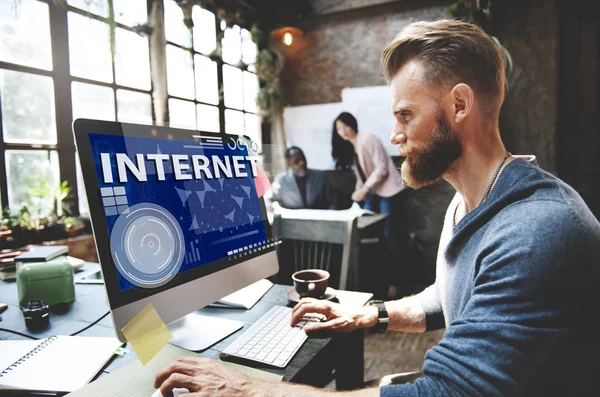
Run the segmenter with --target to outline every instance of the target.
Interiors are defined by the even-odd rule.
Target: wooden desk
[[[284,376],[285,381],[310,384],[316,386],[323,386],[329,382],[331,373],[335,368],[336,378],[336,387],[341,390],[349,390],[362,386],[364,366],[364,334],[362,330],[348,334],[339,334],[332,337],[309,338],[284,370],[258,364],[254,367]],[[0,327],[42,338],[54,335],[67,335],[75,332],[92,323],[109,310],[103,284],[76,284],[76,299],[68,312],[61,314],[51,314],[49,328],[41,332],[33,333],[26,329],[22,313],[18,307],[17,288],[15,282],[0,282],[0,298],[10,306],[1,316]],[[202,353],[204,355],[218,360],[218,353],[236,339],[249,326],[274,305],[288,305],[286,294],[292,287],[275,284],[251,310],[215,308],[206,308],[199,310],[201,314],[227,318],[242,321],[245,327]],[[115,336],[112,321],[110,315],[86,331],[82,332],[79,336]],[[99,376],[113,371],[137,360],[135,352],[127,345],[131,353],[121,356],[115,356],[103,369]],[[338,297],[341,303],[362,305],[372,298],[372,294],[338,291]],[[23,337],[0,331],[0,339],[23,339]]]

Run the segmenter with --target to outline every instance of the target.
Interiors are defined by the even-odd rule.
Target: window
[[[225,29],[224,36],[222,40],[223,54],[223,90],[225,110],[225,131],[234,134],[245,134],[258,144],[259,152],[261,151],[261,136],[260,119],[256,102],[259,86],[258,76],[252,72],[257,53],[256,44],[252,42],[250,32],[235,26]],[[237,67],[241,62],[249,66],[246,72]]]
[[[54,96],[54,85],[51,77],[9,70],[0,70],[0,90],[2,94],[2,100],[1,104],[4,142],[8,143],[39,144],[55,145],[57,141]]]
[[[56,118],[54,66],[52,58],[49,9],[48,4],[32,0],[22,0],[17,8],[15,2],[0,2],[0,9],[0,178],[3,182],[0,186],[0,197],[3,207],[9,206],[15,213],[25,204],[33,215],[45,216],[52,212],[54,205],[52,198],[34,193],[34,189],[41,189],[42,182],[51,185],[58,181],[57,131]],[[35,29],[31,28],[34,23]]]
[[[204,131],[221,132],[248,135],[260,145],[261,139],[260,120],[255,100],[258,93],[258,80],[253,67],[258,49],[253,42],[249,31],[236,26],[222,30],[220,24],[217,28],[215,14],[196,5],[192,9],[193,30],[190,31],[184,24],[182,11],[174,0],[165,0],[165,31],[168,44],[166,48],[168,93],[170,97],[168,102],[170,126],[182,128],[193,128]],[[217,45],[218,33],[222,35],[220,53]]]
[[[50,195],[44,194],[38,194],[35,189],[45,190],[43,183],[51,189],[58,185],[59,181],[59,172],[58,155],[55,150],[6,150],[6,161],[7,183],[9,187],[8,194],[9,208],[20,209],[23,205],[27,206],[31,215],[38,217],[49,215],[53,211],[55,203]]]
[[[10,1],[0,1],[0,61],[47,70],[52,70],[52,64],[49,13],[47,4],[37,1],[23,0],[18,8],[15,3]],[[35,25],[35,29],[30,28]]]
[[[84,214],[89,212],[79,161],[75,149],[71,128],[72,120],[84,118],[151,124],[155,118],[153,111],[149,39],[136,33],[135,25],[148,23],[148,0],[66,0],[66,5],[48,0],[21,0],[15,1],[0,1],[0,205],[16,212],[23,205],[27,205],[34,215],[46,215],[60,207],[49,195],[41,197],[35,193],[43,180],[49,189],[56,188],[61,181],[67,180],[78,203],[74,210]],[[257,50],[248,31],[237,26],[226,28],[217,19],[215,14],[197,5],[192,8],[193,29],[185,26],[183,12],[175,0],[163,0],[166,46],[166,72],[169,118],[173,127],[248,135],[260,145],[260,119],[255,101],[259,88],[254,66]]]
[[[135,33],[132,28],[134,24],[146,22],[147,18],[145,0],[125,1],[112,0],[112,6],[117,24],[112,28],[106,18],[96,18],[80,12],[80,9],[101,17],[109,16],[109,3],[81,0],[73,1],[69,0],[69,4],[79,8],[68,11],[69,64],[72,78],[71,87],[72,119],[86,118],[147,124],[152,124],[152,109],[149,46],[148,39]],[[76,171],[79,212],[84,213],[89,211],[80,169]],[[114,55],[111,51],[110,40],[112,34],[115,39]]]

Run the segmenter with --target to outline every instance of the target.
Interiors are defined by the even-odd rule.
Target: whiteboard
[[[297,146],[301,148],[305,154],[308,167],[312,169],[325,170],[330,170],[335,169],[335,163],[331,155],[331,137],[334,119],[343,111],[342,103],[331,103],[326,104],[286,107],[283,114],[284,124],[284,130],[287,147],[293,146]]]
[[[391,110],[391,88],[386,85],[379,86],[352,88],[346,88],[341,91],[342,102],[291,107],[286,107],[283,114],[285,135],[287,147],[294,146],[300,147],[306,155],[308,167],[321,170],[330,170],[335,169],[335,163],[331,156],[331,137],[334,119],[343,111],[349,112],[357,118],[359,132],[371,133],[379,137],[389,155],[398,156],[398,147],[389,143],[394,123],[394,119]]]
[[[391,87],[387,85],[382,86],[378,86],[355,88],[344,88],[341,93],[343,107],[357,119],[359,132],[364,132],[373,134],[379,137],[389,155],[394,156],[398,156],[398,145],[391,145],[390,138],[394,124],[394,118],[391,109]]]

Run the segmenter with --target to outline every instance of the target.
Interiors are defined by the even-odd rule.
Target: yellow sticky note
[[[156,311],[153,305],[150,303],[125,326],[121,329],[122,333],[135,351],[142,364],[145,365],[172,339],[172,335]]]

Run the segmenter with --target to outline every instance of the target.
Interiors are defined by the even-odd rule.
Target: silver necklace
[[[500,170],[506,161],[511,155],[511,153],[507,151],[506,155],[497,167],[488,184],[482,196],[478,206],[482,204],[482,203],[486,201],[490,193],[492,187],[499,174]],[[453,224],[455,228],[457,224],[456,218],[458,207],[460,203],[455,207],[453,218]]]

